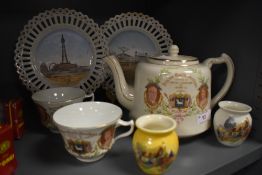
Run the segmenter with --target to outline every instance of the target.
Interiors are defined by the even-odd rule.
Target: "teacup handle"
[[[117,121],[116,128],[120,126],[130,126],[130,129],[126,132],[119,135],[114,138],[113,142],[114,142],[121,138],[126,137],[132,134],[132,133],[134,129],[134,121],[132,120],[128,121],[124,121],[120,119]]]
[[[85,94],[84,99],[83,97],[83,102],[86,101],[94,101],[94,93],[89,93],[91,94]],[[85,100],[88,99],[91,98],[91,100]]]

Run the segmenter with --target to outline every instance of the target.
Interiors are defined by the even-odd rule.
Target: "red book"
[[[13,141],[13,135],[11,127],[8,125],[0,125],[0,175],[9,175],[13,174],[17,166],[17,162],[15,157]]]

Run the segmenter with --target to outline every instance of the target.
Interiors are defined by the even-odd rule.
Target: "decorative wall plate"
[[[90,93],[95,91],[101,84],[104,80],[103,63],[102,59],[105,55],[105,42],[101,30],[94,21],[81,13],[74,10],[64,9],[52,9],[39,14],[29,21],[19,36],[15,51],[15,64],[20,78],[26,87],[33,92],[43,89],[54,87],[68,86],[79,87]]]
[[[169,48],[173,42],[170,36],[165,28],[157,21],[153,18],[143,14],[134,12],[133,13],[129,12],[130,13],[124,13],[111,18],[102,25],[101,27],[105,36],[106,42],[109,48],[109,54],[116,55],[123,69],[126,79],[129,84],[133,84],[134,78],[134,73],[136,65],[139,60],[144,58],[148,56],[154,56],[161,55],[167,53]],[[113,78],[111,72],[107,66],[106,68],[106,78],[103,84],[104,88],[110,91],[114,91],[114,87]]]

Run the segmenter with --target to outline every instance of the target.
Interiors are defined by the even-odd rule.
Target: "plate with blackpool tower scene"
[[[102,59],[105,55],[106,46],[104,40],[102,32],[96,23],[87,16],[74,10],[64,9],[52,9],[39,14],[31,19],[20,34],[15,51],[15,62],[20,79],[29,90],[33,92],[43,89],[47,89],[53,87],[60,87],[64,86],[79,87],[90,93],[95,91],[101,84],[104,80],[103,63]]]

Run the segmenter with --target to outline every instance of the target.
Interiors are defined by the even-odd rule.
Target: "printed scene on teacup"
[[[112,125],[105,128],[95,130],[85,131],[81,132],[81,131],[76,132],[74,131],[65,130],[61,129],[62,131],[61,135],[62,134],[66,145],[66,149],[71,153],[76,156],[87,157],[94,157],[95,155],[99,155],[104,153],[108,151],[111,147],[113,143],[113,139],[115,134],[115,125]]]

